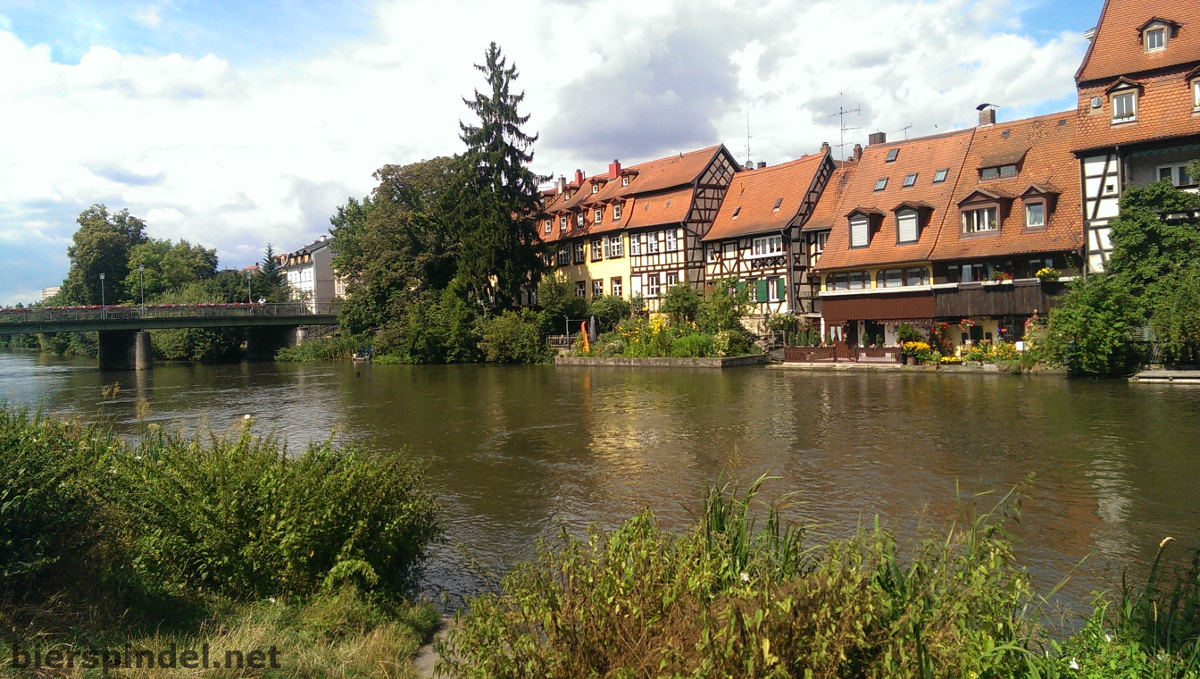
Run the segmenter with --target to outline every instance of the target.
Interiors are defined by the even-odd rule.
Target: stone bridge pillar
[[[295,346],[297,342],[298,327],[293,326],[267,326],[263,327],[247,327],[247,346],[246,359],[254,361],[259,360],[268,361],[273,360],[278,350],[287,347]]]
[[[127,330],[99,331],[98,354],[99,370],[104,371],[133,370],[146,370],[152,368],[152,358],[150,333],[145,331]]]

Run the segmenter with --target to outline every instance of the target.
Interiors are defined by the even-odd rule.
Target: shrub
[[[613,331],[621,321],[631,316],[632,310],[630,302],[618,296],[603,295],[593,300],[588,310],[588,315],[596,317],[600,332]]]
[[[1141,365],[1141,354],[1131,340],[1133,331],[1141,325],[1141,318],[1136,301],[1122,277],[1109,275],[1096,275],[1084,280],[1074,280],[1059,305],[1051,311],[1044,343],[1045,352],[1055,362],[1064,365],[1073,373],[1098,376],[1130,374]]]
[[[713,337],[714,336],[696,333],[682,336],[675,339],[672,344],[670,355],[674,357],[706,357],[715,355]]]
[[[438,537],[438,506],[428,491],[422,471],[394,457],[373,456],[355,448],[335,448],[329,443],[311,446],[298,455],[290,455],[275,439],[254,437],[248,423],[239,436],[186,439],[163,433],[149,435],[133,454],[116,457],[114,491],[136,551],[135,565],[150,580],[182,595],[218,594],[240,599],[285,594],[305,595],[346,582],[391,595],[403,594],[412,586],[425,546]]]
[[[713,335],[713,348],[718,356],[735,356],[750,353],[750,344],[743,330],[726,330],[718,332]]]
[[[738,330],[742,329],[741,320],[745,315],[749,302],[748,291],[739,283],[731,279],[715,281],[708,289],[707,293],[697,309],[696,321],[701,330],[714,333],[731,330]]]
[[[480,346],[487,361],[506,363],[537,363],[546,361],[549,356],[549,349],[546,340],[540,332],[541,320],[538,314],[528,309],[517,311],[508,310],[499,315],[488,318],[482,322]]]
[[[577,320],[585,318],[588,313],[587,301],[583,298],[576,296],[572,285],[560,270],[552,275],[543,276],[538,287],[538,303],[543,313],[544,324],[542,330],[546,335],[561,334],[564,330],[564,319]]]
[[[680,283],[670,287],[660,305],[659,311],[670,316],[673,322],[694,321],[701,302],[699,295],[690,285]]]
[[[354,338],[347,336],[309,339],[293,347],[284,347],[276,353],[275,360],[282,362],[326,361],[339,361],[347,359],[359,349],[363,344]]]
[[[926,338],[923,334],[911,325],[907,323],[901,323],[897,330],[897,339],[902,345],[911,342],[925,342]]]

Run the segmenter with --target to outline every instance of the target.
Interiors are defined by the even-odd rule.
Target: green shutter
[[[740,294],[745,291],[746,286],[744,281],[736,281],[736,290],[738,294]]]
[[[757,281],[756,289],[758,302],[764,302],[768,301],[768,281],[765,279],[761,279]]]
[[[781,301],[786,302],[787,298],[786,289],[786,284],[785,279],[781,277],[782,278],[777,279],[776,281],[778,288],[778,299]]]

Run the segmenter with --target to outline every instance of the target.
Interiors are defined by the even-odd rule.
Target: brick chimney
[[[767,163],[763,161],[758,161],[757,165],[757,169],[763,169],[767,167]]]
[[[618,159],[614,159],[612,163],[609,166],[609,179],[616,179],[620,175],[621,169],[621,165]]]
[[[830,152],[831,148],[829,142],[822,142],[820,149],[821,149],[821,152]]]
[[[577,186],[582,187],[584,180],[584,176],[582,170],[576,168],[574,179],[574,184]]]
[[[557,181],[557,194],[562,194],[566,189],[566,180],[564,176],[560,176]]]
[[[863,151],[863,147],[859,144],[855,144],[853,148],[853,153],[852,158],[855,162],[861,160],[862,155]]]
[[[868,145],[872,145],[885,144],[887,139],[885,132],[877,132],[869,135]]]
[[[996,122],[996,107],[993,105],[985,103],[977,107],[979,114],[979,127],[994,125]]]

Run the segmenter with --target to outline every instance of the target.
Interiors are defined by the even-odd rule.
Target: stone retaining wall
[[[662,357],[640,358],[616,357],[583,357],[559,356],[555,358],[555,366],[629,367],[661,367],[684,368],[724,368],[764,364],[767,360],[767,354],[759,354],[717,358],[684,358]]]

